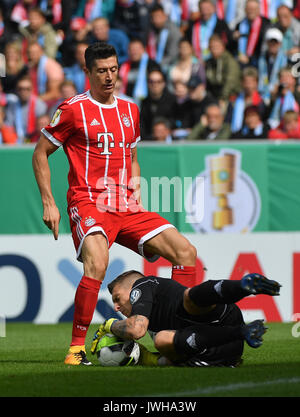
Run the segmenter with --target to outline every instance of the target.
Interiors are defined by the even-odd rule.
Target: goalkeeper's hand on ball
[[[118,320],[114,318],[113,318],[106,320],[104,323],[100,324],[99,328],[97,330],[94,335],[91,346],[91,353],[94,354],[95,354],[99,340],[106,334],[109,333],[111,333],[111,327],[114,322]]]

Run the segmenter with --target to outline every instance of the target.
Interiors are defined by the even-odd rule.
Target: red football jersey
[[[68,177],[69,189],[67,197],[69,206],[85,199],[95,202],[101,193],[106,196],[105,204],[113,207],[113,196],[119,196],[126,204],[132,192],[130,185],[131,173],[131,149],[135,147],[140,138],[139,111],[136,104],[114,96],[114,103],[110,105],[104,105],[93,99],[89,91],[66,100],[59,106],[52,119],[51,123],[41,131],[52,143],[58,146],[62,145],[69,161],[70,168]]]

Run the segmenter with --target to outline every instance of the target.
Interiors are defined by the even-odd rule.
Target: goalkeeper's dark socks
[[[177,282],[184,286],[189,287],[193,287],[196,283],[197,280],[196,275],[196,267],[194,266],[190,266],[174,265],[172,268],[172,279]]]
[[[189,296],[192,301],[196,305],[200,307],[208,306],[216,304],[228,304],[237,302],[243,298],[249,295],[249,292],[243,289],[241,285],[240,281],[226,280],[209,280],[190,289],[189,292]]]
[[[101,282],[95,279],[85,276],[83,276],[76,290],[74,306],[75,306],[72,333],[72,337],[71,346],[76,345],[84,345],[87,332],[89,326],[93,316],[94,312],[98,299],[98,294],[101,286]]]
[[[176,331],[174,338],[174,348],[179,357],[190,357],[209,348],[227,344],[236,340],[243,340],[244,338],[242,327],[241,325],[231,326],[214,326],[206,324],[201,324],[192,326],[182,329]]]

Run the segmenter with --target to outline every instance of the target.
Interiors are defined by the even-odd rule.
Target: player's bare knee
[[[175,332],[173,331],[163,330],[159,332],[158,332],[155,337],[154,340],[154,344],[155,348],[159,351],[163,351],[166,349],[171,348],[169,347],[173,345],[173,343]]]
[[[101,281],[104,279],[107,267],[107,263],[103,260],[95,257],[88,257],[84,262],[84,275],[98,280]]]
[[[187,240],[181,244],[176,250],[176,258],[175,260],[177,265],[184,265],[188,266],[189,265],[191,266],[196,264],[197,253],[197,249]]]

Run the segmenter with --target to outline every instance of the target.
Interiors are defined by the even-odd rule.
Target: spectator
[[[80,17],[74,17],[71,21],[70,28],[72,30],[68,33],[59,49],[61,56],[61,63],[63,67],[70,67],[76,63],[75,51],[77,43],[85,43],[89,44],[89,38],[88,40],[90,29],[90,24],[88,24],[84,18]]]
[[[149,56],[161,65],[162,69],[166,72],[171,64],[175,61],[178,53],[178,45],[181,38],[181,33],[178,27],[173,23],[168,20],[168,17],[164,11],[163,7],[160,5],[156,5],[151,10],[151,26],[148,34],[147,43],[147,49]]]
[[[17,97],[16,101],[7,104],[6,118],[7,124],[13,127],[17,133],[19,142],[22,143],[30,141],[35,136],[37,131],[36,123],[36,119],[47,112],[47,105],[33,93],[33,89],[32,82],[29,76],[25,76],[17,82]]]
[[[15,129],[11,126],[8,125],[4,122],[5,118],[5,109],[4,107],[0,105],[0,144],[14,145],[18,142],[18,138]]]
[[[182,38],[179,43],[178,48],[178,56],[175,62],[170,68],[168,75],[169,84],[171,85],[176,82],[180,81],[187,84],[192,76],[197,76],[203,80],[203,83],[205,83],[206,77],[205,73],[205,69],[201,62],[197,59],[193,53],[193,49],[192,45],[187,38]]]
[[[58,48],[56,33],[53,28],[52,25],[47,22],[44,12],[40,9],[36,7],[28,10],[28,22],[29,22],[27,26],[20,26],[19,30],[25,41],[27,46],[28,42],[36,41],[43,47],[45,55],[54,59],[56,56]]]
[[[161,4],[165,13],[168,17],[169,21],[173,23],[177,26],[180,27],[181,23],[182,13],[182,6],[184,6],[180,3],[185,3],[180,0],[165,0],[161,2]],[[188,3],[188,1],[185,2]]]
[[[21,42],[17,41],[13,41],[8,43],[7,42],[4,52],[6,64],[6,76],[2,78],[3,89],[5,93],[16,93],[16,84],[18,80],[22,77],[28,73],[28,66],[24,63],[22,53],[22,46]]]
[[[61,103],[67,99],[76,95],[77,93],[76,87],[72,80],[65,80],[61,83],[60,88],[60,97],[54,104],[50,109],[48,112],[49,118],[53,116],[57,108]]]
[[[51,119],[48,113],[46,113],[39,116],[36,121],[36,131],[34,135],[32,136],[30,141],[31,143],[35,143],[39,140],[41,132],[41,128],[42,129],[48,125],[51,121]]]
[[[141,26],[142,30],[137,34],[129,37],[131,38],[137,37],[142,40],[145,46],[147,43],[147,38],[151,22],[151,12],[152,8],[159,2],[156,0],[136,0],[138,4],[139,10],[139,22]],[[197,0],[191,0],[194,1],[199,1]],[[164,3],[162,5],[164,8]]]
[[[103,17],[94,19],[91,23],[91,38],[92,42],[103,41],[108,43],[114,46],[117,52],[118,56],[118,60],[120,65],[128,59],[127,51],[128,51],[129,38],[127,36],[122,30],[110,28],[109,20]]]
[[[282,118],[286,111],[291,110],[295,111],[299,114],[300,102],[300,93],[297,89],[297,82],[290,68],[286,67],[281,70],[279,74],[279,84],[275,90],[276,92],[273,98],[272,107],[268,122],[272,129],[276,128],[281,124]]]
[[[245,12],[246,16],[237,26],[234,33],[234,37],[238,42],[238,59],[241,65],[248,65],[257,66],[266,31],[270,25],[270,20],[260,15],[260,4],[258,0],[247,0],[245,8]]]
[[[282,6],[280,5],[284,5],[286,6],[292,10],[293,8],[293,1],[295,0],[272,0],[262,1],[260,0],[261,6],[261,14],[273,22],[275,22],[277,18],[277,14],[278,8]]]
[[[63,69],[57,61],[45,55],[42,46],[37,42],[32,42],[28,47],[28,60],[29,72],[33,85],[33,92],[49,105],[52,105],[54,101],[59,98],[59,88],[60,84],[64,79]]]
[[[4,79],[0,79],[0,106],[6,106],[7,104],[7,97],[12,95],[13,99],[15,99],[15,95],[13,94],[5,94],[7,93],[3,92],[3,88],[2,81]]]
[[[285,113],[283,117],[282,123],[277,127],[279,128],[272,129],[269,131],[268,138],[271,139],[300,139],[300,118],[298,113],[290,110]]]
[[[146,34],[147,26],[143,26],[142,23],[141,7],[138,1],[132,0],[118,0],[116,4],[114,16],[112,24],[113,24],[113,27],[118,29],[125,33],[129,38],[136,37],[140,37],[145,43],[146,39]]]
[[[224,42],[227,49],[231,50],[233,46],[231,32],[228,26],[224,20],[220,20],[217,16],[215,6],[212,0],[200,0],[199,4],[200,18],[194,22],[190,22],[187,32],[187,35],[193,46],[196,56],[201,60],[205,61],[210,57],[209,44],[209,40],[213,34],[218,34]]]
[[[153,140],[155,141],[164,142],[169,144],[173,141],[171,125],[168,119],[163,117],[158,117],[154,119],[152,126],[152,130]]]
[[[243,126],[244,116],[245,109],[250,106],[255,106],[259,111],[262,121],[265,117],[266,109],[262,98],[258,91],[258,70],[254,67],[246,67],[242,73],[242,91],[234,102],[233,107],[231,123],[231,129],[233,133],[242,130]]]
[[[39,4],[41,9],[47,17],[47,21],[51,24],[56,31],[61,30],[66,33],[69,29],[71,18],[75,11],[75,6],[77,2],[76,0],[43,0],[39,2]]]
[[[174,128],[172,133],[174,138],[179,139],[185,139],[188,135],[190,131],[191,123],[191,101],[189,98],[189,90],[187,84],[179,80],[174,82],[173,88],[176,99],[176,104],[174,112]]]
[[[262,119],[260,113],[259,109],[255,106],[250,106],[245,109],[244,116],[244,123],[243,128],[232,136],[232,139],[266,139],[268,136],[268,125],[264,124]]]
[[[224,122],[224,115],[220,106],[212,103],[208,105],[205,111],[205,115],[199,123],[194,126],[191,132],[187,138],[189,140],[226,140],[230,138],[231,134],[230,125]]]
[[[123,82],[122,78],[118,75],[117,81],[116,81],[114,94],[118,97],[125,100],[132,102],[134,102],[133,98],[127,95],[122,92],[123,90]]]
[[[294,17],[291,9],[285,5],[281,5],[277,10],[277,21],[276,26],[283,34],[282,47],[289,59],[294,53],[300,52],[300,22]]]
[[[20,25],[24,26],[28,25],[29,21],[28,20],[28,10],[36,6],[36,0],[20,0],[15,3],[15,4],[12,10],[10,18],[12,22],[16,23],[16,28]]]
[[[51,118],[50,117],[47,113],[42,115],[37,118],[37,128],[38,132],[40,132],[42,128],[46,127],[51,122]]]
[[[299,20],[300,20],[300,0],[294,0],[294,9],[293,13],[295,17]]]
[[[137,38],[133,38],[129,43],[128,52],[129,60],[121,65],[119,74],[122,79],[122,83],[123,83],[121,92],[133,98],[138,105],[148,94],[147,76],[150,71],[155,70],[160,70],[160,67],[158,63],[150,58],[149,57],[141,40]]]
[[[77,8],[74,15],[78,17],[84,17],[87,22],[90,22],[99,17],[103,17],[107,19],[111,23],[113,19],[115,8],[115,4],[116,0],[79,0]]]
[[[271,28],[267,30],[265,39],[267,47],[266,51],[261,54],[258,61],[259,83],[259,90],[265,102],[269,105],[273,91],[278,83],[279,71],[283,68],[287,66],[287,57],[282,48],[282,44],[283,36],[280,30],[276,28]]]
[[[80,42],[76,44],[75,52],[75,56],[76,62],[70,67],[65,67],[64,70],[65,78],[73,82],[75,86],[77,93],[81,94],[86,91],[90,88],[89,80],[84,71],[85,65],[85,56],[84,58],[85,51],[89,44],[84,42]]]
[[[202,79],[197,76],[193,76],[190,80],[187,85],[189,90],[189,99],[186,105],[188,105],[190,118],[189,117],[188,127],[191,128],[195,126],[199,121],[204,113],[207,106],[213,102],[215,102],[215,100],[211,94],[206,90],[206,87]]]
[[[230,96],[236,96],[240,91],[240,77],[241,77],[239,65],[232,55],[226,50],[223,40],[216,34],[210,38],[209,45],[209,49],[212,57],[206,61],[206,82],[207,90],[217,99],[221,101],[225,109],[226,109]]]
[[[11,22],[6,16],[5,10],[3,5],[0,5],[0,53],[3,53],[8,42],[12,41],[15,36],[14,31],[12,27]]]
[[[245,16],[245,6],[246,0],[234,0],[236,1],[228,0],[216,0],[214,1],[216,8],[216,14],[220,20],[225,20],[231,30],[234,30],[236,26]]]
[[[148,73],[148,96],[141,102],[141,136],[142,140],[152,140],[152,124],[154,119],[158,116],[166,117],[170,122],[173,129],[174,124],[174,112],[176,104],[176,97],[170,92],[166,86],[166,80],[163,72],[158,70],[154,70]]]
[[[182,0],[181,5],[182,12],[181,17],[181,21],[180,28],[183,35],[186,35],[187,30],[189,26],[189,23],[196,21],[200,18],[199,4],[199,0]]]
[[[83,41],[87,39],[88,34],[91,28],[91,26],[84,18],[80,17],[73,17],[70,24],[70,28],[72,32],[72,37],[73,37],[72,41],[76,43],[77,42]]]

